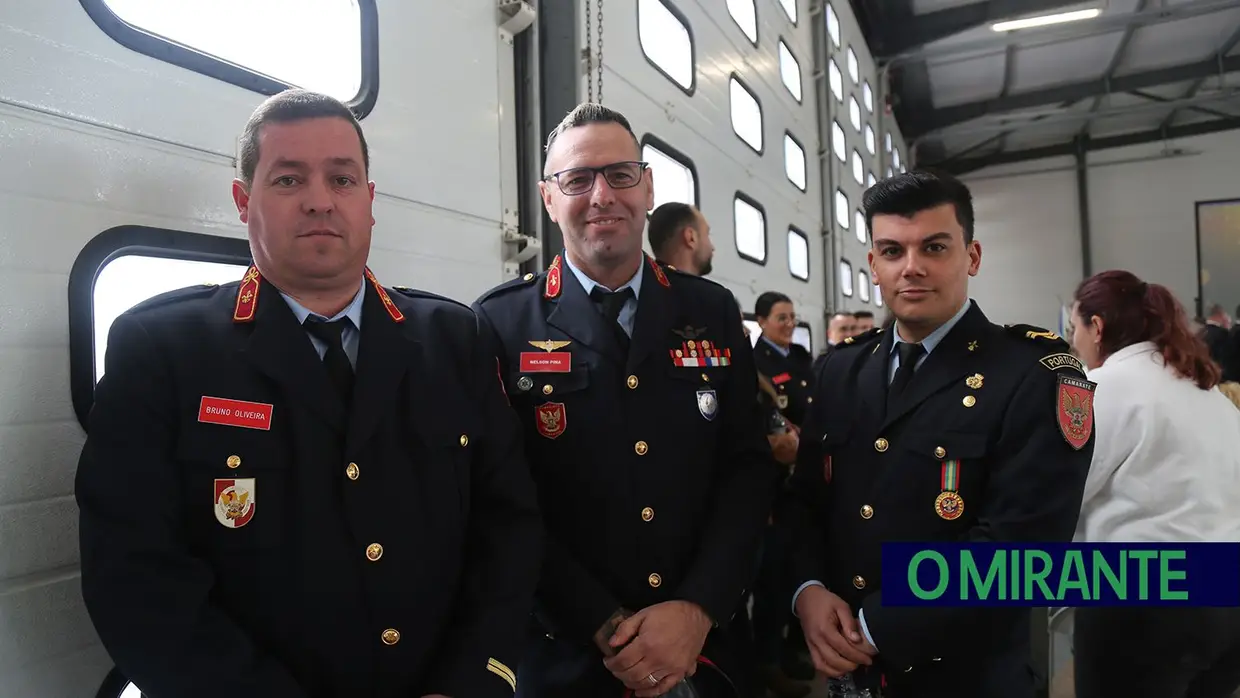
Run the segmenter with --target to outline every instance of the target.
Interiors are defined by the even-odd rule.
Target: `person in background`
[[[839,345],[846,339],[856,335],[856,318],[854,313],[841,311],[835,313],[829,318],[827,332],[827,341],[828,347],[834,347]]]
[[[1220,372],[1203,342],[1192,334],[1182,307],[1164,286],[1145,282],[1127,271],[1107,271],[1084,280],[1076,290],[1071,318],[1073,347],[1097,387],[1094,397],[1095,449],[1084,492],[1076,540],[1084,542],[1166,543],[1240,542],[1240,412],[1217,388]],[[1081,607],[1074,610],[1074,665],[1076,698],[1191,696],[1195,698],[1226,698],[1240,687],[1240,608],[1176,607]]]
[[[1232,321],[1222,306],[1214,303],[1210,308],[1201,331],[1201,336],[1209,350],[1209,356],[1220,366],[1222,379],[1232,381],[1240,380],[1240,366],[1236,366],[1240,360],[1233,342]]]
[[[759,371],[770,378],[780,395],[779,406],[786,418],[797,427],[803,422],[807,411],[812,402],[812,361],[807,349],[792,340],[797,324],[797,318],[791,298],[779,292],[768,291],[760,295],[755,304],[755,318],[762,331],[754,348],[755,363]]]
[[[847,338],[855,336],[855,330],[856,319],[853,313],[841,311],[833,314],[828,318],[828,325],[826,335],[826,345],[814,360],[810,370],[816,375],[824,364],[829,353],[837,346],[843,343]]]
[[[813,678],[813,667],[799,658],[806,649],[804,640],[786,602],[791,534],[785,515],[790,495],[787,484],[795,459],[786,461],[780,477],[784,484],[772,510],[772,520],[767,530],[758,582],[754,597],[754,630],[760,668],[768,687],[779,695],[796,698],[809,692],[806,686],[793,683],[791,679],[807,680]],[[761,332],[755,347],[755,362],[761,374],[769,379],[776,392],[776,404],[789,425],[785,439],[799,442],[799,426],[804,420],[812,402],[812,364],[809,352],[792,340],[797,320],[793,303],[789,297],[779,292],[764,292],[756,300],[754,313]]]
[[[685,680],[704,698],[749,694],[753,671],[746,599],[777,482],[758,393],[754,356],[731,291],[709,280],[673,270],[642,253],[646,213],[653,206],[653,177],[626,117],[605,106],[586,102],[568,113],[547,139],[544,176],[538,185],[547,212],[563,233],[564,249],[544,272],[513,280],[483,294],[473,306],[498,339],[501,369],[515,410],[524,424],[525,445],[542,504],[549,542],[525,659],[518,671],[521,698],[578,698],[623,695],[626,687],[642,698],[683,690]]]
[[[885,604],[881,545],[886,541],[965,542],[1050,542],[1071,540],[1093,448],[1089,407],[1092,388],[1063,339],[1038,327],[993,325],[969,296],[968,279],[980,271],[981,246],[975,238],[972,199],[966,185],[949,176],[914,170],[885,180],[866,191],[863,205],[872,240],[869,261],[872,279],[896,319],[894,327],[847,339],[832,351],[817,380],[814,408],[803,428],[793,483],[794,605],[818,670],[834,678],[851,672],[856,685],[889,698],[1033,698],[1030,609],[1013,607],[903,606]]]
[[[77,474],[83,599],[103,643],[122,673],[148,696],[186,697],[343,698],[347,696],[511,697],[537,577],[543,530],[519,432],[496,372],[495,349],[467,306],[422,291],[387,289],[368,270],[375,191],[363,129],[347,106],[328,96],[290,89],[261,103],[240,138],[240,176],[231,186],[241,222],[247,224],[254,264],[238,283],[188,288],[155,297],[122,314],[110,328],[105,374],[98,386]]]
[[[874,315],[871,311],[861,310],[854,313],[855,322],[853,328],[853,336],[861,335],[866,333],[873,329],[875,325]]]
[[[655,209],[648,220],[647,231],[649,244],[656,260],[684,273],[699,276],[710,275],[714,248],[710,233],[710,225],[700,211],[688,204],[677,202],[668,202]]]

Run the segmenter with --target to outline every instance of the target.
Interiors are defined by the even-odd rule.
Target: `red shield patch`
[[[215,479],[214,484],[215,501],[214,506],[216,517],[220,524],[229,528],[239,528],[249,523],[254,518],[256,507],[256,479]]]
[[[1066,440],[1074,449],[1079,450],[1087,444],[1092,433],[1093,419],[1093,400],[1096,383],[1060,374],[1057,396],[1057,419],[1061,432]]]
[[[564,433],[566,426],[566,412],[564,403],[546,403],[536,407],[536,413],[535,420],[538,433],[546,438],[553,439],[557,438]]]

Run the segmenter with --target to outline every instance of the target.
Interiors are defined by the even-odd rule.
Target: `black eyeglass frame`
[[[608,181],[608,185],[614,189],[626,189],[635,187],[643,181],[645,172],[649,169],[650,163],[643,161],[621,161],[598,167],[576,167],[563,170],[543,177],[542,181],[549,181],[554,179],[557,186],[565,196],[579,196],[592,192],[600,173],[607,179],[605,171],[610,168],[625,165],[638,165],[638,174],[633,183],[626,186],[617,186]],[[566,192],[560,180],[561,175],[572,172],[591,172],[590,186],[581,192],[573,193]]]

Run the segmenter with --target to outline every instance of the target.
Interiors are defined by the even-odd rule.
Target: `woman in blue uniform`
[[[809,693],[808,687],[792,682],[813,679],[813,667],[798,657],[806,648],[798,623],[794,622],[787,602],[788,580],[788,560],[791,538],[782,516],[787,496],[787,482],[796,458],[780,459],[775,452],[782,470],[782,486],[775,502],[765,541],[754,605],[754,631],[762,677],[769,689],[780,698],[800,698]],[[796,435],[812,400],[812,356],[804,347],[791,341],[796,325],[795,309],[789,296],[777,292],[765,292],[756,300],[755,315],[762,332],[755,344],[754,359],[762,382],[771,389],[769,394],[786,426],[782,430]]]
[[[755,346],[754,356],[758,371],[770,379],[779,394],[778,403],[781,411],[787,420],[798,427],[803,421],[812,399],[813,376],[811,355],[804,347],[792,341],[797,320],[794,307],[790,298],[781,293],[769,291],[758,297],[755,307],[755,315],[762,332]]]

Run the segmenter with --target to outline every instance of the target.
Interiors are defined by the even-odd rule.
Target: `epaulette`
[[[1034,342],[1048,352],[1039,359],[1039,364],[1052,371],[1063,369],[1073,369],[1082,375],[1086,375],[1087,371],[1080,359],[1070,353],[1071,348],[1069,343],[1060,335],[1040,327],[1024,324],[1004,325],[1006,332],[1013,337],[1021,340]]]
[[[659,267],[665,271],[668,275],[672,276],[678,280],[683,279],[692,279],[693,282],[716,286],[727,291],[727,287],[712,278],[702,276],[681,270],[672,265],[659,262]]]
[[[1012,325],[1004,325],[1005,331],[1011,336],[1022,339],[1035,341],[1057,345],[1067,346],[1067,342],[1059,335],[1046,329],[1031,325],[1023,324],[1014,324]]]
[[[391,289],[406,297],[418,299],[430,300],[446,302],[469,309],[468,305],[452,298],[427,291],[404,286],[393,286]]]
[[[201,284],[168,291],[154,296],[137,303],[126,312],[135,313],[172,304],[179,301],[190,300],[214,294],[220,287],[216,284]]]
[[[527,287],[536,282],[539,277],[539,274],[527,273],[519,277],[507,281],[490,289],[476,300],[480,303],[514,289]]]
[[[884,331],[882,327],[876,327],[859,335],[848,337],[834,347],[835,352],[848,347],[853,347],[866,345],[873,340],[880,337],[882,332]]]

